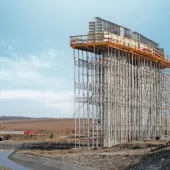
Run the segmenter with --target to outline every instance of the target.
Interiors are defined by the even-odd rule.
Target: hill
[[[26,117],[12,116],[0,116],[0,121],[9,120],[19,120],[28,119],[32,119],[30,117]]]

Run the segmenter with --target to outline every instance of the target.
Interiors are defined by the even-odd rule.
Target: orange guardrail
[[[100,33],[98,34],[91,34],[87,35],[71,36],[70,39],[70,44],[72,48],[82,49],[82,50],[86,47],[100,46],[111,47],[129,51],[138,55],[146,56],[155,62],[159,62],[163,64],[165,68],[166,67],[170,67],[170,61],[165,58],[167,58],[169,57],[162,52],[150,46],[131,39],[124,37],[119,36],[111,33]]]

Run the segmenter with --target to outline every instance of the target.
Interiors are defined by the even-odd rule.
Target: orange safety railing
[[[137,52],[135,53],[149,54],[147,55],[151,54],[152,56],[152,58],[152,59],[162,61],[170,66],[170,62],[165,58],[167,58],[169,57],[162,52],[146,44],[141,43],[137,41],[124,37],[119,36],[111,33],[105,32],[104,33],[94,34],[85,35],[73,36],[70,37],[70,45],[73,47],[77,46],[90,45],[106,45],[113,44],[118,47],[126,49],[132,49],[130,50]],[[153,56],[155,56],[158,58],[154,58]]]

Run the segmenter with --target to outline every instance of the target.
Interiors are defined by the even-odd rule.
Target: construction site
[[[97,147],[110,147],[119,144],[128,143],[133,141],[152,140],[157,137],[170,135],[169,123],[170,99],[170,78],[168,74],[168,69],[170,66],[170,61],[163,48],[160,47],[159,44],[139,33],[127,28],[105,20],[96,16],[95,20],[89,23],[88,33],[86,35],[72,36],[70,38],[70,45],[73,49],[74,65],[74,105],[75,127],[75,146],[86,146],[94,148]]]
[[[156,42],[135,31],[97,17],[94,21],[87,23],[87,35],[70,36],[70,45],[73,50],[74,68],[74,118],[37,118],[13,116],[0,116],[0,165],[10,167],[11,161],[22,168],[49,170],[59,169],[66,170],[70,169],[75,170],[169,170],[170,168],[170,73],[168,69],[170,68],[170,57],[166,55],[164,49]],[[10,163],[8,162],[1,161],[9,159]],[[10,168],[15,169],[12,164]]]

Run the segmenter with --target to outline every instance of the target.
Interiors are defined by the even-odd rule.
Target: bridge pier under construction
[[[110,147],[119,144],[142,140],[151,140],[158,136],[166,135],[170,134],[169,124],[170,90],[170,79],[167,71],[170,66],[170,61],[162,49],[158,47],[158,44],[140,34],[135,32],[131,33],[131,30],[97,17],[95,22],[89,22],[89,31],[88,35],[74,36],[70,37],[70,44],[73,49],[74,63],[74,91],[75,101],[74,105],[75,125],[75,146],[81,147],[86,146],[94,148],[97,147]]]

